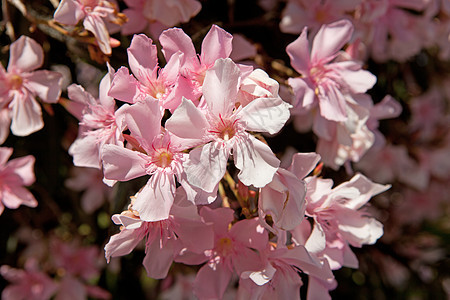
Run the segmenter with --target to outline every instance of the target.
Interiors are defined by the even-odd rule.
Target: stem
[[[236,184],[234,180],[227,170],[224,176],[225,181],[227,182],[230,188],[238,202],[242,210],[242,214],[248,219],[253,217],[248,207],[247,199],[242,198],[238,192],[236,188]]]
[[[8,5],[7,0],[2,0],[2,5],[3,19],[5,24],[6,32],[11,41],[15,41],[15,35],[14,28],[10,20],[9,13]]]

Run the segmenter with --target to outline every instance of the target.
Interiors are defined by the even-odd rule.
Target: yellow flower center
[[[8,79],[8,82],[11,88],[12,89],[16,90],[20,89],[23,83],[23,79],[19,75],[13,74],[14,75],[10,75]]]
[[[158,153],[157,154],[154,161],[157,166],[163,168],[169,167],[173,159],[173,157],[172,153],[168,152],[168,151],[164,149]]]
[[[218,243],[217,248],[222,255],[226,255],[230,254],[233,250],[233,243],[231,239],[227,237],[225,237],[220,239],[219,239]]]

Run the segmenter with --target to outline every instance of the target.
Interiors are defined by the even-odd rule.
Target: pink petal
[[[42,118],[42,114],[41,107],[31,94],[26,91],[21,91],[24,93],[17,93],[12,101],[9,106],[12,110],[12,115],[11,130],[14,135],[19,136],[26,136],[39,130],[43,128],[44,124]]]
[[[232,51],[230,55],[230,58],[234,61],[241,61],[245,59],[254,58],[257,54],[257,48],[242,35],[240,34],[236,34],[233,36],[232,45]]]
[[[189,183],[206,191],[207,192],[212,192],[217,186],[219,182],[223,177],[226,171],[226,166],[228,159],[228,154],[226,149],[215,143],[208,143],[202,147],[193,149],[189,154],[189,160],[184,163],[184,166],[187,177]]]
[[[0,145],[3,144],[9,135],[10,130],[11,118],[10,109],[6,108],[0,110]]]
[[[101,151],[101,155],[103,163],[104,173],[106,179],[110,179],[122,181],[126,181],[142,176],[146,174],[145,165],[148,161],[142,157],[139,152],[130,150],[116,145],[111,144],[107,144],[102,147]]]
[[[179,76],[180,64],[181,59],[182,61],[183,54],[180,52],[178,52],[171,56],[171,57],[167,62],[163,69],[160,70],[159,77],[160,80],[164,80],[164,85],[169,86],[176,82]]]
[[[319,223],[315,222],[314,221],[314,225],[310,235],[307,240],[305,244],[305,247],[309,253],[319,253],[325,249],[326,245],[326,237],[321,225]]]
[[[316,35],[313,42],[311,53],[311,60],[314,64],[321,63],[326,63],[333,59],[337,53],[346,43],[350,41],[353,33],[353,26],[351,22],[347,20],[341,20],[330,24],[322,26],[319,31]]]
[[[105,75],[100,82],[99,87],[99,99],[98,99],[100,103],[106,110],[113,112],[115,107],[115,102],[114,98],[108,95],[115,72],[114,70],[109,63],[107,63],[108,73],[105,74]]]
[[[216,189],[209,193],[201,189],[191,185],[187,180],[185,173],[184,172],[182,177],[178,176],[177,179],[185,191],[187,195],[187,199],[193,203],[197,205],[203,205],[210,204],[216,200],[218,190]]]
[[[70,25],[76,25],[80,20],[84,18],[85,14],[84,13],[79,2],[72,0],[62,0],[54,14],[54,18],[56,22],[63,24]]]
[[[125,9],[121,12],[123,13],[127,16],[128,20],[121,28],[121,33],[124,35],[129,35],[135,33],[143,32],[148,25],[149,25],[147,20],[146,20],[141,12],[135,9]]]
[[[200,214],[206,223],[212,224],[216,236],[221,237],[226,236],[228,232],[229,225],[234,219],[234,212],[232,209],[228,208],[221,207],[221,208],[212,209],[204,205],[200,210]]]
[[[111,257],[115,257],[122,256],[129,254],[136,246],[141,240],[139,236],[135,230],[130,230],[126,229],[112,236],[109,241],[105,246],[105,256],[108,263]]]
[[[140,82],[147,82],[146,74],[151,74],[157,65],[158,62],[156,45],[154,45],[152,40],[142,33],[138,35],[134,35],[131,43],[129,48],[127,49],[129,65],[132,72]]]
[[[268,245],[268,232],[261,226],[257,217],[252,219],[248,219],[242,220],[234,224],[231,228],[229,232],[230,237],[235,241],[242,243],[246,247],[255,249],[260,250],[264,250]]]
[[[147,276],[156,279],[162,279],[166,277],[171,266],[173,261],[174,255],[174,240],[170,240],[165,243],[163,247],[160,247],[160,243],[159,239],[152,242],[146,250],[146,255],[143,261],[143,264],[147,272]]]
[[[26,75],[24,78],[26,81],[25,86],[36,95],[43,101],[49,103],[56,103],[60,97],[62,85],[62,81],[63,77],[60,73],[44,70],[39,70]]]
[[[83,25],[86,30],[91,32],[95,37],[101,51],[105,54],[109,55],[113,52],[111,52],[110,38],[108,30],[102,18],[95,14],[89,14],[84,18]]]
[[[178,28],[171,28],[166,30],[160,35],[159,40],[162,46],[162,50],[167,62],[176,52],[181,51],[183,54],[182,67],[185,62],[190,65],[190,61],[194,59],[198,61],[196,51],[193,44],[191,39],[182,29]]]
[[[142,139],[148,143],[147,145],[149,148],[153,140],[161,131],[161,119],[160,106],[158,101],[150,97],[146,97],[143,101],[140,101],[126,108],[124,112],[125,116],[125,121],[133,137],[137,137]]]
[[[11,209],[16,209],[21,205],[25,205],[31,207],[36,207],[38,203],[31,192],[24,188],[20,186],[11,186],[11,191],[7,190],[6,189],[2,191],[2,197],[1,202],[7,207]]]
[[[179,225],[175,231],[180,240],[185,248],[189,251],[197,253],[202,253],[206,250],[214,249],[214,234],[212,225],[208,224],[208,225],[199,220],[189,220],[185,218],[181,219],[177,218],[177,222]]]
[[[130,230],[132,230],[140,228],[145,222],[139,219],[133,218],[135,217],[130,217],[126,215],[118,214],[114,214],[111,218],[115,225],[123,225],[125,229]]]
[[[400,103],[395,100],[392,96],[388,95],[386,95],[382,100],[382,101],[378,103],[374,106],[370,112],[370,118],[383,119],[395,118],[400,115],[402,111],[402,107]]]
[[[101,168],[101,164],[99,150],[98,136],[93,134],[89,134],[78,138],[72,144],[67,152],[73,157],[73,162],[75,166],[82,167],[88,167],[100,169]]]
[[[232,35],[216,25],[212,25],[211,29],[209,31],[205,37],[203,41],[202,46],[200,60],[203,65],[210,66],[214,65],[216,60],[220,58],[227,58],[230,56],[232,49]]]
[[[235,101],[237,97],[237,93],[239,85],[240,75],[241,74],[239,69],[231,59],[227,58],[228,59],[218,59],[214,65],[214,67],[206,71],[206,73],[203,85],[203,94],[209,109],[213,113],[218,116],[220,114],[225,115],[229,114],[234,106]]]
[[[351,61],[344,62],[340,62],[333,65],[340,69],[338,71],[342,78],[348,86],[352,93],[365,93],[366,91],[374,86],[377,80],[376,76],[368,71],[362,70],[359,64],[355,62]]]
[[[129,103],[135,103],[138,96],[140,92],[138,88],[139,84],[137,80],[131,75],[129,73],[128,68],[122,67],[115,73],[108,95],[119,100]]]
[[[247,186],[252,185],[258,188],[263,187],[271,181],[280,164],[280,162],[275,156],[269,146],[258,140],[251,135],[247,135],[247,138],[244,143],[235,143],[233,150],[234,161],[236,166],[240,171],[238,177],[241,182]]]
[[[294,107],[307,107],[313,103],[316,97],[315,91],[314,90],[304,79],[300,78],[290,78],[288,79],[288,83],[292,88],[294,93],[295,101],[292,103]]]
[[[383,185],[375,183],[370,180],[362,174],[356,174],[351,180],[342,184],[338,186],[334,189],[335,192],[339,192],[339,190],[349,188],[356,188],[359,192],[357,197],[347,198],[342,204],[347,207],[355,210],[360,208],[369,201],[372,197],[389,189],[391,185]]]
[[[282,214],[276,222],[277,227],[286,230],[292,230],[302,222],[304,216],[305,210],[305,203],[306,187],[303,181],[299,180],[296,176],[288,171],[279,168],[279,173],[280,173],[285,184],[288,189],[289,196],[286,197],[285,201],[283,201],[283,207]]]
[[[291,165],[288,170],[294,174],[295,174],[297,178],[302,179],[304,178],[315,168],[321,157],[316,153],[313,152],[309,153],[297,153],[293,155],[292,161]]]
[[[272,134],[279,132],[291,115],[289,109],[291,106],[278,97],[279,98],[259,98],[252,101],[238,113],[238,118],[245,122],[246,126],[246,130],[250,131],[265,132]]]
[[[198,92],[196,90],[192,85],[192,82],[187,78],[180,76],[177,80],[175,85],[168,96],[164,101],[163,107],[168,109],[172,112],[181,104],[183,97],[191,101],[194,101],[199,98]]]
[[[13,152],[13,148],[5,147],[0,147],[0,165],[2,166],[6,164],[9,158],[12,154]]]
[[[298,38],[293,42],[286,47],[286,51],[290,58],[292,67],[297,71],[305,75],[309,73],[310,65],[310,54],[309,43],[307,37],[307,28],[305,27]]]
[[[329,120],[338,122],[347,120],[346,106],[346,102],[345,98],[339,90],[333,86],[329,87],[322,87],[325,89],[319,93],[319,97],[320,115]]]
[[[313,276],[309,276],[308,281],[307,300],[330,300],[332,299],[329,293],[329,290],[323,285],[321,281]]]
[[[225,266],[221,263],[214,264],[213,266],[207,263],[198,271],[196,278],[194,282],[194,291],[195,295],[201,299],[222,299],[224,293],[228,285],[232,275],[232,271]]]
[[[29,155],[24,157],[16,158],[8,162],[5,171],[7,170],[12,172],[20,177],[22,181],[23,185],[28,186],[34,183],[35,181],[34,168],[35,158],[31,155]]]
[[[9,63],[7,68],[8,72],[29,72],[34,70],[42,66],[44,56],[42,48],[37,42],[30,38],[25,36],[21,36],[20,38],[11,44],[10,49],[10,56]]]
[[[173,204],[176,187],[175,179],[173,175],[169,175],[161,172],[153,175],[136,197],[136,198],[132,208],[138,211],[141,220],[149,222],[153,222],[168,219],[170,210]]]
[[[189,100],[183,98],[181,103],[169,119],[165,122],[165,128],[175,135],[185,140],[185,143],[190,146],[196,146],[202,143],[205,134],[205,130],[210,126],[204,114]]]
[[[339,221],[339,226],[338,224],[339,231],[343,238],[349,242],[353,246],[360,247],[365,244],[374,244],[383,234],[383,225],[378,221],[373,218],[368,217],[360,212],[356,212],[350,209],[341,209],[336,217]]]

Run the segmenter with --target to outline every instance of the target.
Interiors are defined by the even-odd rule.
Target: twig
[[[6,33],[9,37],[11,41],[15,41],[15,37],[14,28],[10,20],[8,6],[8,4],[6,0],[2,0],[2,8],[4,24],[6,29]]]

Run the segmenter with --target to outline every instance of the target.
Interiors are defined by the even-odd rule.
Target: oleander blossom
[[[130,75],[128,69],[124,67],[119,68],[114,76],[109,93],[109,96],[128,103],[135,103],[144,99],[150,97],[159,101],[163,113],[165,108],[172,111],[179,105],[182,97],[192,98],[192,93],[187,80],[179,75],[180,61],[182,57],[181,53],[177,53],[173,55],[167,60],[167,64],[161,69],[158,65],[157,49],[152,40],[142,33],[138,35],[134,35],[129,48],[127,49],[129,65],[133,75]]]
[[[23,186],[28,186],[34,183],[35,177],[33,167],[34,169],[35,158],[30,155],[23,157],[13,159],[8,162],[8,158],[12,155],[13,150],[12,148],[0,147],[0,214],[2,213],[5,207],[12,209],[16,209],[21,205],[25,205],[31,207],[37,207],[37,202],[33,195]]]
[[[205,206],[200,209],[200,215],[206,223],[213,223],[214,238],[214,242],[213,246],[202,253],[194,253],[188,249],[183,249],[175,261],[191,265],[195,265],[206,262],[200,269],[197,274],[194,283],[194,293],[201,299],[221,299],[234,273],[240,274],[245,271],[252,270],[257,270],[263,267],[263,262],[258,254],[268,246],[268,234],[260,224],[257,218],[241,220],[229,226],[234,219],[233,214],[233,210],[229,208],[218,208],[213,210]],[[197,239],[198,242],[203,242],[204,237],[198,234]]]
[[[291,246],[288,248],[281,244],[276,247],[272,245],[268,247],[261,253],[265,264],[262,269],[243,272],[240,277],[238,292],[238,299],[243,299],[247,298],[252,299],[295,299],[300,300],[300,288],[303,284],[299,271],[309,275],[308,295],[307,299],[311,299],[310,295],[314,295],[315,299],[329,299],[328,290],[332,289],[336,286],[336,282],[327,261],[318,259],[307,251],[304,246]],[[322,282],[322,284],[313,284],[316,282]]]
[[[201,3],[196,0],[173,0],[169,1],[147,0],[124,0],[128,7],[123,12],[128,18],[128,22],[123,25],[122,33],[126,35],[136,33],[144,32],[147,28],[153,37],[158,37],[161,31],[169,27],[172,27],[180,23],[186,23],[193,17],[198,14],[201,9]]]
[[[163,32],[159,38],[162,46],[162,51],[167,61],[168,61],[175,55],[181,52],[183,54],[180,59],[180,75],[188,81],[189,85],[189,89],[193,91],[191,96],[187,94],[182,95],[196,104],[202,94],[202,88],[205,77],[206,71],[214,66],[215,61],[220,58],[229,58],[232,51],[232,46],[233,36],[218,26],[213,24],[210,29],[203,39],[201,49],[201,54],[197,55],[195,48],[191,39],[181,28],[171,28]],[[238,65],[242,71],[250,71],[252,68],[248,66]]]
[[[322,25],[330,23],[346,18],[350,19],[350,14],[346,13],[352,12],[358,4],[362,3],[362,0],[288,0],[287,4],[282,13],[282,18],[280,24],[280,29],[282,32],[296,34],[300,33],[305,26],[309,27],[312,34],[316,33]]]
[[[43,128],[42,112],[39,104],[36,100],[36,96],[45,103],[56,103],[60,97],[61,91],[62,76],[60,73],[46,70],[35,70],[43,65],[44,55],[42,47],[34,40],[26,36],[22,36],[10,45],[10,57],[7,70],[0,64],[0,106],[2,109],[0,122],[3,128],[11,126],[12,133],[17,136],[26,136]],[[7,136],[6,132],[2,132],[0,143],[3,143]]]
[[[56,292],[59,286],[56,282],[45,273],[39,270],[35,263],[27,262],[24,269],[19,269],[13,268],[7,265],[2,265],[0,268],[0,275],[5,279],[11,283],[2,290],[2,299],[22,299],[39,300],[50,299]]]
[[[201,110],[190,101],[184,98],[181,104],[166,123],[166,129],[192,146],[201,146],[190,151],[189,158],[184,164],[188,182],[193,185],[207,192],[212,192],[225,174],[228,158],[232,153],[236,167],[240,170],[238,177],[243,184],[258,187],[262,187],[271,181],[280,163],[268,146],[251,135],[246,131],[267,132],[273,135],[280,130],[289,117],[289,105],[279,98],[257,98],[245,107],[235,105],[239,86],[241,72],[234,62],[229,58],[217,60],[213,68],[207,71],[203,85],[203,94],[207,109]]]
[[[115,100],[107,95],[114,72],[114,70],[108,65],[109,70],[100,83],[99,92],[99,98],[95,99],[92,95],[85,91],[83,87],[73,84],[68,87],[68,91],[69,99],[73,101],[65,103],[66,108],[76,116],[80,120],[78,137],[69,148],[69,154],[73,156],[74,165],[80,167],[88,167],[100,169],[102,165],[100,157],[100,151],[103,145],[108,144],[112,144],[122,146],[124,140],[122,134],[126,127],[123,118],[123,111],[129,105],[124,105],[120,108],[116,110]]]
[[[186,195],[181,187],[177,191],[176,202],[171,208],[170,215],[167,219],[154,222],[147,222],[142,220],[139,213],[134,209],[134,205],[139,193],[133,197],[130,205],[128,209],[120,214],[113,215],[112,219],[114,223],[121,226],[121,231],[117,234],[113,235],[105,247],[105,256],[109,263],[111,257],[116,257],[129,254],[137,245],[140,241],[145,240],[145,249],[146,255],[143,261],[148,276],[158,279],[165,278],[174,259],[180,251],[188,251],[200,255],[205,251],[212,248],[214,243],[213,227],[212,223],[206,224],[202,218],[198,215],[196,206],[186,200]]]
[[[129,107],[125,111],[125,121],[131,133],[126,138],[132,149],[125,148],[121,146],[110,144],[105,145],[102,149],[102,158],[105,178],[111,180],[127,181],[145,175],[151,175],[146,185],[142,188],[133,205],[134,210],[138,211],[141,220],[150,222],[163,220],[168,218],[171,207],[173,203],[177,182],[181,184],[189,195],[189,200],[195,203],[198,197],[204,202],[199,204],[211,203],[215,198],[214,193],[208,194],[191,188],[185,178],[183,163],[187,158],[188,154],[181,152],[188,148],[182,143],[178,143],[171,133],[161,128],[161,119],[158,100],[148,98]]]
[[[351,180],[343,183],[336,187],[332,188],[333,183],[332,179],[323,179],[315,176],[304,178],[307,184],[306,205],[306,216],[313,218],[313,226],[310,234],[305,243],[305,247],[309,252],[326,258],[333,270],[338,269],[343,266],[357,268],[358,260],[349,246],[360,247],[365,244],[373,244],[383,235],[383,225],[369,214],[363,207],[372,197],[389,189],[390,185],[383,185],[374,183],[361,174],[356,174]],[[299,231],[295,230],[292,235],[297,242],[305,239],[298,236]],[[306,218],[299,226],[310,228],[310,224]]]
[[[96,40],[101,51],[105,54],[109,55],[112,53],[111,46],[111,40],[108,28],[113,24],[121,25],[126,22],[126,16],[118,12],[118,7],[116,3],[112,1],[100,0],[62,0],[59,5],[54,14],[55,21],[67,25],[75,25],[82,20],[84,28],[95,36]]]
[[[310,51],[306,26],[299,37],[293,42],[287,46],[286,50],[291,60],[291,64],[295,70],[302,74],[302,77],[287,79],[294,92],[294,106],[296,110],[304,110],[309,111],[313,108],[318,106],[322,117],[332,121],[347,121],[347,104],[346,95],[364,93],[376,83],[376,77],[369,72],[361,69],[361,65],[354,61],[334,61],[339,54],[339,50],[350,40],[353,32],[353,24],[347,20],[342,20],[334,23],[322,26],[315,37]]]

